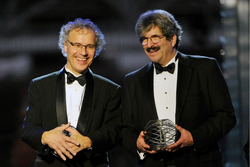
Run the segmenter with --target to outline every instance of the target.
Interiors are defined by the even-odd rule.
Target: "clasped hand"
[[[42,136],[42,143],[47,145],[54,150],[54,153],[59,155],[64,161],[68,158],[71,159],[80,151],[87,148],[91,147],[91,140],[86,136],[81,135],[76,129],[70,128],[70,123],[67,124],[48,131],[44,132]],[[63,134],[62,133],[63,129],[64,130],[70,131],[71,135],[70,137],[66,136]]]
[[[159,151],[163,151],[174,152],[180,149],[180,148],[192,146],[194,143],[193,138],[190,132],[187,130],[181,127],[182,126],[175,125],[176,129],[181,133],[181,137],[180,138],[177,142],[173,144],[168,147],[161,150],[152,150],[148,144],[146,144],[144,139],[145,135],[146,132],[144,131],[141,132],[137,140],[137,149],[141,152],[153,154],[159,152]]]

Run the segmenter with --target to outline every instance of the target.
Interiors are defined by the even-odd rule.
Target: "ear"
[[[172,44],[172,47],[174,47],[176,43],[177,39],[177,36],[175,35],[174,34],[171,40]]]

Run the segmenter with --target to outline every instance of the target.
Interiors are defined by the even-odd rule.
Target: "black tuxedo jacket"
[[[106,152],[115,146],[120,138],[121,111],[120,113],[121,105],[121,87],[109,80],[98,75],[92,73],[90,69],[86,73],[87,80],[85,93],[81,111],[78,122],[77,129],[81,134],[89,137],[92,141],[92,150],[84,150],[79,153],[71,160],[64,162],[52,155],[50,148],[46,148],[41,142],[41,137],[44,131],[47,131],[53,129],[58,126],[68,123],[66,111],[65,92],[65,85],[64,68],[61,70],[32,80],[28,94],[28,106],[25,119],[24,120],[21,134],[22,140],[36,150],[38,154],[35,164],[35,166],[45,166],[43,167],[51,166],[55,167],[72,166],[82,166],[89,167],[107,164],[107,154]]]
[[[232,129],[236,123],[236,120],[228,89],[218,65],[215,59],[198,56],[191,56],[178,53],[179,63],[178,67],[177,86],[176,113],[176,124],[177,124],[191,132],[194,140],[194,146],[184,148],[174,153],[163,152],[151,155],[147,154],[145,159],[140,162],[144,166],[153,166],[162,167],[170,161],[175,159],[177,167],[205,167],[211,165],[216,166],[220,166],[222,157],[220,151],[217,141],[227,134]],[[146,123],[150,120],[158,119],[154,101],[153,88],[153,64],[150,63],[138,70],[126,75],[123,94],[122,111],[123,123],[122,136],[122,144],[134,157],[139,158],[136,147],[136,141],[140,132],[144,130]]]

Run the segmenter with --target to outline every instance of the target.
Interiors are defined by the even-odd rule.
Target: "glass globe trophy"
[[[166,148],[172,144],[176,143],[175,142],[176,135],[177,129],[176,131],[175,125],[171,120],[167,119],[163,119],[159,120],[150,120],[146,125],[144,129],[146,131],[145,138],[145,142],[149,145],[152,150],[161,150]]]

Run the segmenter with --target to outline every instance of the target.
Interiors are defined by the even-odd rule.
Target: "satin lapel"
[[[189,88],[190,83],[192,74],[192,68],[189,67],[190,63],[189,59],[184,55],[180,53],[178,53],[179,59],[177,84],[177,96],[176,113],[176,123],[178,124],[180,120],[180,119],[183,109]]]
[[[153,65],[151,62],[148,67],[148,69],[146,73],[140,77],[140,85],[142,89],[143,95],[144,96],[143,98],[145,102],[145,105],[147,105],[147,113],[151,119],[158,119],[158,118],[155,105],[153,91]]]
[[[60,72],[57,79],[56,88],[56,109],[58,125],[66,124],[67,122],[66,104],[65,91],[65,84],[64,67]]]
[[[77,126],[77,130],[82,134],[86,134],[86,130],[87,122],[88,122],[91,111],[91,107],[93,96],[94,86],[94,82],[92,73],[89,68],[89,70],[86,73],[86,87],[83,101],[80,114],[79,117]]]

